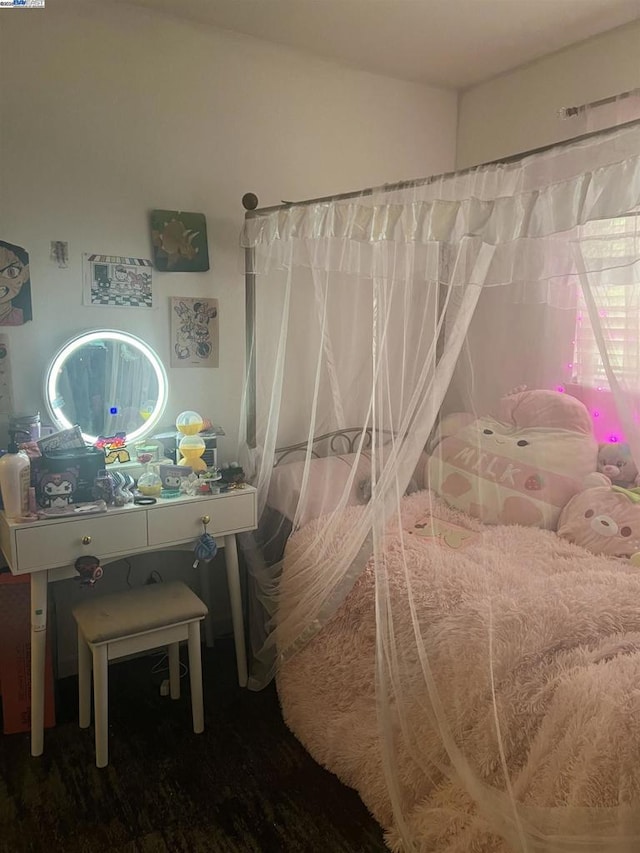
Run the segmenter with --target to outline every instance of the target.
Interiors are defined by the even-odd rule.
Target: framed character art
[[[171,326],[171,367],[218,367],[219,355],[218,300],[204,297],[170,297]]]

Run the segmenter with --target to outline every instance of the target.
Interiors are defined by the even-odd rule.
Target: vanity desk
[[[72,566],[81,555],[95,555],[103,565],[144,552],[171,550],[190,550],[205,528],[224,547],[239,683],[246,687],[247,671],[242,604],[235,533],[253,530],[257,525],[256,491],[252,486],[215,495],[159,499],[152,505],[130,505],[120,508],[109,508],[106,512],[17,524],[0,513],[0,547],[13,575],[31,574],[31,755],[37,756],[43,753],[43,728],[47,610],[47,583],[79,575]],[[199,567],[202,597],[210,609],[209,565],[201,561]],[[212,646],[213,636],[210,617],[205,624],[207,644]],[[89,588],[86,595],[95,594]]]

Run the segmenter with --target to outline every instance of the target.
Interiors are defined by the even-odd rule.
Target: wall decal
[[[83,254],[84,292],[84,305],[152,308],[152,264],[150,260],[123,256],[116,256],[97,254]]]
[[[21,325],[32,319],[31,289],[30,284],[29,253],[22,247],[0,240],[0,325],[9,326]]]
[[[219,367],[218,299],[197,297],[171,297],[171,367]]]
[[[152,210],[150,216],[152,247],[154,264],[157,270],[165,272],[197,272],[209,270],[206,221],[204,214],[162,210]]]

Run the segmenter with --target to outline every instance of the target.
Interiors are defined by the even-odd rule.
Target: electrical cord
[[[168,662],[168,653],[164,651],[153,655],[159,658],[156,663],[152,666],[151,671],[152,674],[164,673],[169,671]],[[179,661],[180,673],[180,678],[184,678],[189,672],[188,666],[181,661]]]

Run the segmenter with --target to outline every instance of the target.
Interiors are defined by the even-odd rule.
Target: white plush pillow
[[[371,470],[371,458],[368,453],[362,453],[359,458],[357,453],[325,457],[311,460],[304,510],[300,518],[301,525],[321,515],[332,511],[337,507],[347,486],[353,465],[357,463],[354,479],[349,489],[346,504],[351,505],[367,503],[370,493],[364,484],[370,484]],[[300,498],[305,461],[298,461],[277,466],[272,472],[267,503],[292,521]],[[422,453],[412,481],[406,492],[424,488],[423,475],[427,455]]]
[[[362,480],[370,476],[370,457],[365,454],[349,454],[312,459],[309,464],[309,477],[303,511],[299,519],[301,525],[335,509],[339,503],[347,487],[353,466],[357,461],[356,470],[347,497],[347,504],[351,505],[364,503],[359,487]],[[275,468],[272,473],[267,501],[268,505],[293,521],[300,498],[305,462],[300,461],[281,465]]]

